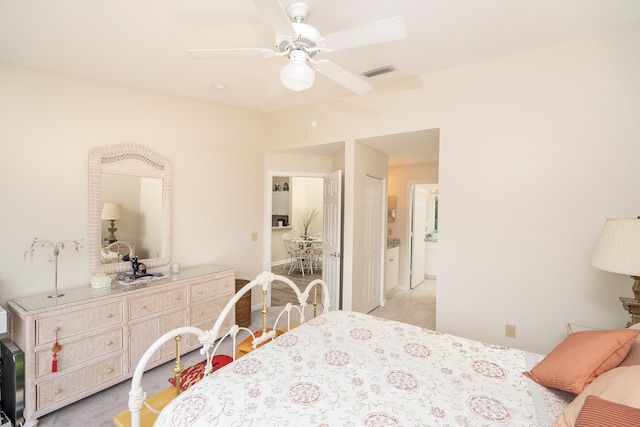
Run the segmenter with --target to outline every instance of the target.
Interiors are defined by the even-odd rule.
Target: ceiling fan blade
[[[252,56],[255,57],[270,58],[278,55],[279,54],[270,49],[262,48],[232,48],[228,49],[191,49],[186,51],[191,58],[199,60],[226,58],[248,57]]]
[[[253,0],[253,2],[266,20],[275,31],[283,36],[290,38],[296,38],[296,33],[286,11],[277,0]]]
[[[336,51],[343,50],[384,42],[406,38],[407,34],[407,28],[405,22],[401,16],[394,17],[374,22],[325,36],[317,43],[321,46],[321,50],[330,51]]]
[[[309,61],[313,63],[316,70],[325,76],[346,88],[359,95],[363,95],[372,89],[373,86],[352,73],[337,65],[326,60],[316,61]]]

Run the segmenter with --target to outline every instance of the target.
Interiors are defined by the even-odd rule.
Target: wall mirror
[[[396,214],[396,196],[388,196],[388,222],[395,222]]]
[[[90,151],[89,160],[88,233],[87,249],[89,270],[92,275],[101,272],[108,274],[131,270],[131,262],[122,260],[124,255],[133,254],[150,269],[168,264],[171,258],[172,167],[171,162],[142,146],[131,144],[114,146],[97,148]]]

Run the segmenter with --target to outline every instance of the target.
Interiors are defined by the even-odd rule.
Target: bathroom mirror
[[[395,222],[396,214],[396,196],[388,196],[388,222]]]
[[[102,272],[108,274],[131,270],[131,262],[122,262],[119,252],[129,253],[131,250],[148,269],[168,264],[171,258],[172,169],[171,161],[141,146],[132,144],[114,146],[92,149],[89,156],[88,235],[87,243],[88,265],[91,274]],[[121,205],[113,225],[110,220],[102,217],[104,204],[113,202]],[[102,250],[109,245],[110,228],[114,227],[117,244],[113,244],[108,250]],[[116,254],[116,258],[109,256]]]

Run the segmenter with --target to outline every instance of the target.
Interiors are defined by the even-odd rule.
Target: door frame
[[[264,236],[264,257],[263,259],[264,271],[271,271],[271,255],[272,235],[272,183],[274,177],[286,177],[291,178],[295,177],[306,178],[312,178],[327,179],[333,172],[328,173],[316,172],[302,172],[280,171],[267,171],[267,177],[265,189],[265,195],[264,228],[263,234]],[[268,303],[270,306],[271,296],[271,288],[269,288],[269,292],[267,296]],[[342,282],[343,271],[341,269],[340,274],[340,283]]]

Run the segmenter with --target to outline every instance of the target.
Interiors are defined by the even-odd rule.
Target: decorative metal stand
[[[25,262],[26,260],[27,253],[30,253],[31,260],[33,260],[33,255],[37,247],[43,247],[50,246],[53,251],[55,268],[54,272],[55,276],[55,283],[54,294],[47,296],[50,298],[58,298],[64,296],[64,294],[58,294],[58,276],[57,272],[58,268],[58,257],[60,250],[65,248],[65,245],[73,244],[77,252],[81,247],[82,249],[81,241],[69,240],[61,241],[54,244],[53,242],[47,240],[43,240],[35,237],[29,248],[24,254]]]

